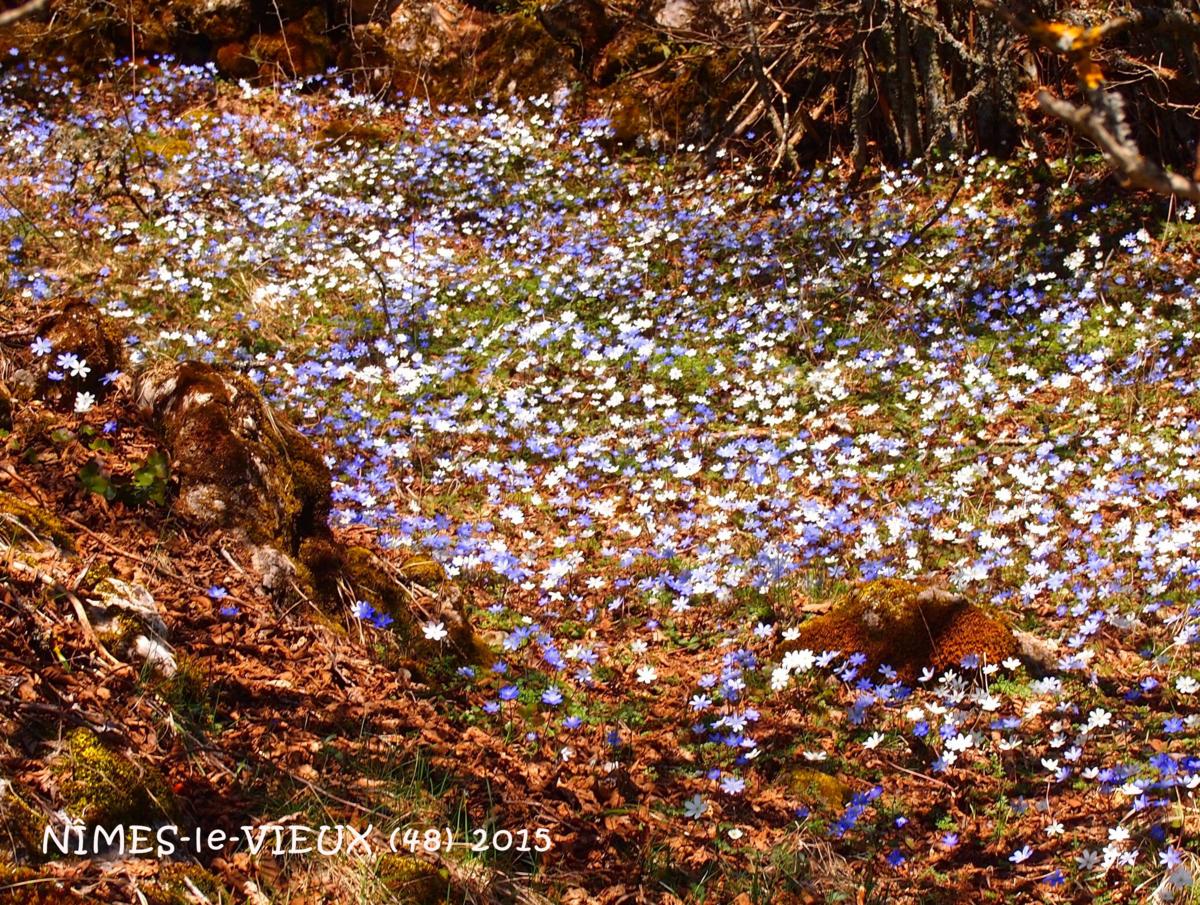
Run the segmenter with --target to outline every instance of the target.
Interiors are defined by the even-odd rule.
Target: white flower
[[[698,819],[704,815],[708,808],[707,804],[699,794],[697,794],[686,800],[683,807],[684,815],[690,819]]]
[[[643,653],[647,650],[647,643],[639,639],[631,643],[630,647],[631,651],[638,654]]]
[[[699,472],[701,468],[701,460],[699,456],[692,456],[686,462],[678,463],[672,468],[672,473],[676,478],[685,479],[693,476]]]
[[[964,751],[973,746],[974,740],[970,734],[959,733],[953,738],[946,740],[945,747],[951,751],[958,752]]]
[[[816,658],[812,651],[808,649],[789,651],[783,658],[781,665],[782,668],[790,672],[805,672],[812,668],[816,661]]]
[[[448,633],[443,622],[435,622],[431,621],[423,626],[423,634],[426,639],[434,641],[441,641],[448,637]]]
[[[868,749],[875,749],[886,737],[884,733],[876,731],[868,739],[863,742],[864,747]]]
[[[1046,827],[1045,830],[1046,835],[1053,837],[1062,835],[1065,831],[1063,825],[1059,822],[1053,822]]]
[[[1200,683],[1194,678],[1190,676],[1181,676],[1176,679],[1175,686],[1177,691],[1182,694],[1192,694],[1200,689]]]
[[[92,409],[96,400],[93,394],[86,392],[78,392],[75,400],[74,411],[80,414],[86,413]]]
[[[637,682],[644,684],[652,684],[657,680],[658,676],[656,669],[652,666],[641,666],[637,671]]]
[[[1112,715],[1107,711],[1101,708],[1095,708],[1089,715],[1088,721],[1085,729],[1090,730],[1107,726],[1111,723]]]

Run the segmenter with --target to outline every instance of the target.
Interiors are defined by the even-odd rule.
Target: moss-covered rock
[[[126,359],[122,339],[110,322],[96,306],[81,300],[71,300],[39,331],[39,338],[51,342],[52,352],[35,360],[40,395],[57,408],[73,408],[78,392],[85,391],[100,399],[109,388],[104,381],[106,374],[124,369]],[[84,361],[89,369],[86,376],[67,376],[61,380],[54,380],[49,376],[58,370],[57,356],[68,353]]]
[[[63,752],[52,762],[64,808],[69,816],[80,820],[89,827],[98,826],[111,827],[120,824],[149,824],[171,817],[175,811],[175,805],[164,778],[152,767],[137,764],[121,754],[110,749],[90,730],[78,729],[67,738]]]
[[[199,527],[229,527],[241,529],[255,547],[251,557],[266,588],[285,594],[293,584],[306,590],[329,611],[363,600],[395,619],[395,629],[413,654],[430,662],[447,653],[455,659],[482,657],[484,648],[474,635],[459,597],[437,562],[424,555],[412,557],[396,568],[365,547],[344,545],[334,537],[328,525],[332,485],[328,468],[312,443],[267,406],[257,388],[244,376],[200,362],[156,364],[138,376],[134,388],[140,411],[160,430],[180,484],[173,511]],[[443,622],[449,637],[443,642],[429,642],[418,627],[428,620]],[[281,556],[295,563],[291,570],[281,563]]]
[[[467,618],[459,590],[445,581],[445,573],[437,562],[425,556],[412,557],[399,567],[389,564],[365,546],[341,546],[331,538],[318,537],[305,540],[299,553],[301,575],[311,582],[318,600],[339,601],[347,606],[361,599],[394,620],[391,627],[404,647],[417,661],[411,664],[420,672],[427,673],[444,657],[450,662],[485,660],[491,652],[475,632]],[[441,622],[448,635],[443,641],[434,641],[423,636],[422,623]]]
[[[331,487],[329,471],[314,446],[281,416],[273,413],[253,384],[242,375],[202,363],[192,361],[154,365],[138,377],[134,390],[141,413],[153,419],[163,435],[180,485],[175,511],[200,527],[241,527],[256,543],[268,543],[294,554],[305,537],[326,533]]]
[[[903,678],[911,680],[924,668],[958,668],[964,659],[973,654],[993,664],[1016,652],[1016,643],[1009,628],[996,617],[957,594],[898,579],[879,579],[859,586],[829,612],[803,623],[798,640],[784,643],[783,649],[839,650],[846,654],[863,653],[869,670],[885,664],[896,669]]]

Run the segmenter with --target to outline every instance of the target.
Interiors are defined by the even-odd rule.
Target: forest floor
[[[0,577],[1,779],[54,809],[64,802],[54,760],[81,726],[166,779],[181,826],[372,824],[375,839],[437,828],[473,845],[418,845],[417,860],[394,854],[277,857],[240,850],[197,859],[75,859],[0,867],[0,900],[150,901],[989,902],[1194,901],[1197,856],[1200,431],[1195,210],[1137,198],[1055,162],[953,158],[847,185],[837,167],[768,187],[733,163],[709,172],[684,153],[613,151],[603,123],[568,123],[548,101],[455,111],[391,104],[314,84],[266,90],[219,82],[207,70],[166,65],[81,88],[57,73],[14,66],[0,74],[0,333],[15,351],[53,363],[73,406],[19,411],[0,460],[0,490],[56,518],[24,529],[55,541]],[[103,399],[72,389],[89,367],[70,349],[31,344],[39,319],[72,297],[95,303],[124,331],[132,368],[160,358],[193,357],[241,370],[322,449],[334,474],[334,530],[397,557],[424,551],[442,563],[495,656],[433,683],[410,675],[385,620],[363,609],[334,616],[267,598],[221,533],[199,535],[170,514],[170,476],[155,469],[158,439],[135,415],[122,374]],[[870,669],[854,651],[788,650],[800,627],[872,580],[903,576],[959,590],[1055,651],[1051,672],[969,656],[941,675]],[[172,679],[107,659],[80,625],[74,603],[99,569],[152,592],[180,663]]]

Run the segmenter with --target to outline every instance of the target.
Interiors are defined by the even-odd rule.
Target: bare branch
[[[0,27],[8,26],[24,19],[42,13],[49,5],[49,0],[28,0],[23,4],[9,10],[0,11]]]
[[[1119,139],[1106,127],[1106,117],[1089,107],[1077,107],[1042,90],[1038,96],[1039,104],[1043,110],[1063,120],[1077,132],[1095,143],[1108,163],[1130,184],[1162,194],[1172,194],[1195,201],[1200,201],[1200,182],[1163,169],[1143,156],[1132,142]]]

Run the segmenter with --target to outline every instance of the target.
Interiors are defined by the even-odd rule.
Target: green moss
[[[788,791],[806,805],[829,815],[839,813],[852,794],[850,788],[839,778],[814,768],[800,766],[792,768],[783,774],[781,778]]]
[[[28,502],[8,493],[0,492],[0,539],[9,544],[27,543],[35,538],[53,543],[61,549],[68,550],[73,549],[73,538],[66,525],[45,508]]]
[[[135,766],[133,762],[106,747],[94,733],[86,729],[79,729],[68,737],[65,750],[54,764],[64,805],[69,815],[79,818],[88,825],[113,826],[124,823],[149,823],[155,819],[169,816],[175,808],[165,781],[153,768]]]
[[[212,873],[197,865],[169,864],[164,866],[156,878],[149,883],[140,887],[140,891],[144,897],[147,905],[192,905],[196,900],[189,888],[189,883],[213,903],[226,901],[229,897],[219,880]]]
[[[46,821],[46,817],[30,804],[26,792],[10,781],[0,781],[0,853],[9,852],[22,858],[37,860],[41,855],[41,843]]]
[[[448,578],[441,564],[428,555],[422,554],[414,554],[406,559],[398,569],[403,578],[427,587],[435,587]]]
[[[447,873],[412,855],[402,854],[387,854],[379,862],[379,876],[389,891],[400,896],[402,901],[411,905],[434,905],[447,901],[450,890],[450,881]]]

